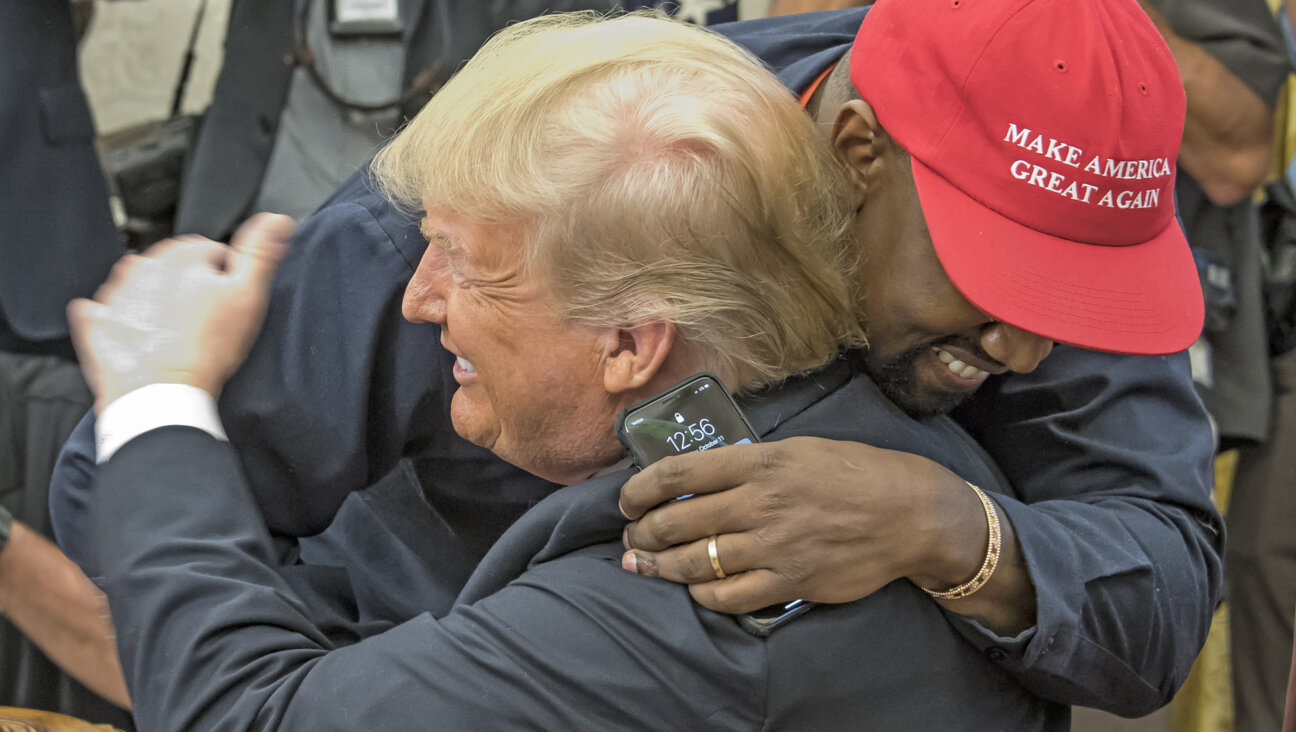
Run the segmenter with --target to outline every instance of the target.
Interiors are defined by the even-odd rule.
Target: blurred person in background
[[[1296,250],[1296,161],[1296,99],[1289,76],[1286,94],[1279,98],[1271,173],[1275,179],[1265,185],[1265,200],[1260,204],[1261,238],[1269,348],[1257,356],[1266,362],[1273,392],[1267,433],[1261,443],[1241,446],[1228,507],[1230,542],[1228,553],[1230,631],[1235,730],[1244,731],[1278,729],[1284,714],[1284,696],[1288,711],[1296,701],[1287,683],[1293,644],[1293,617],[1296,609],[1296,457],[1291,448],[1296,441],[1296,290],[1293,254]],[[1289,59],[1296,65],[1296,38],[1290,28],[1296,3],[1271,0],[1269,4],[1278,14]]]
[[[547,11],[612,8],[611,0],[519,0],[507,2],[456,2],[449,0],[410,0],[373,3],[342,0],[234,0],[230,11],[222,70],[187,165],[176,214],[175,231],[226,239],[252,211],[271,211],[301,219],[311,212],[361,166],[493,32],[512,22]]]
[[[77,36],[72,4],[66,0],[28,0],[4,3],[0,25],[0,233],[0,616],[0,704],[55,710],[129,729],[130,716],[87,690],[48,660],[92,660],[86,667],[105,671],[77,677],[121,704],[125,688],[115,676],[116,656],[104,649],[102,625],[85,624],[107,610],[85,578],[51,545],[47,493],[50,475],[59,448],[90,402],[90,394],[81,378],[70,343],[64,307],[70,300],[91,294],[123,251],[109,211],[107,186],[94,148],[95,128],[77,73]]]
[[[1280,728],[1287,656],[1282,650],[1291,645],[1291,617],[1296,596],[1296,577],[1280,546],[1292,547],[1291,512],[1296,484],[1289,459],[1290,419],[1275,409],[1282,372],[1271,367],[1265,307],[1263,245],[1253,198],[1268,174],[1274,150],[1274,111],[1291,68],[1279,25],[1264,0],[1143,0],[1143,5],[1167,41],[1184,78],[1188,108],[1175,192],[1179,212],[1201,272],[1208,313],[1202,337],[1191,347],[1194,380],[1213,419],[1218,441],[1216,500],[1226,507],[1228,529],[1226,605],[1227,621],[1212,638],[1188,688],[1175,705],[1175,724],[1182,729],[1213,730],[1230,721],[1237,732],[1261,732]],[[1225,676],[1231,676],[1232,698],[1213,692]]]
[[[502,2],[458,2],[451,0],[408,0],[373,3],[344,0],[233,0],[226,37],[224,64],[190,159],[180,193],[174,231],[225,239],[253,211],[271,211],[302,219],[328,197],[404,124],[491,34],[510,23],[546,12],[657,7],[696,24],[711,24],[760,15],[767,3],[732,0],[630,0],[509,0]]]

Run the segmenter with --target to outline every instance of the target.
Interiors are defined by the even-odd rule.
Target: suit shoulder
[[[358,228],[367,234],[365,243],[387,249],[399,255],[411,273],[416,268],[428,244],[419,230],[419,220],[410,212],[401,211],[378,190],[369,170],[365,168],[354,174],[308,218],[299,237],[310,231],[312,239],[336,239],[339,233]],[[345,242],[349,245],[355,243],[348,238]]]

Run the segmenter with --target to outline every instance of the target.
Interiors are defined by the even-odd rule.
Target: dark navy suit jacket
[[[308,566],[281,567],[232,449],[191,428],[163,428],[131,441],[101,468],[95,513],[104,578],[138,722],[143,729],[664,729],[969,729],[1066,730],[1070,710],[1034,695],[963,638],[939,607],[908,581],[896,581],[857,603],[816,608],[764,640],[746,633],[733,618],[694,606],[685,587],[635,575],[619,568],[621,518],[615,502],[624,471],[559,491],[526,514],[486,555],[447,614],[425,613],[382,633],[352,632],[347,583]],[[766,439],[810,434],[923,453],[994,492],[1005,488],[979,447],[947,418],[915,422],[899,411],[867,379],[840,362],[811,378],[799,379],[745,403],[750,419]]]
[[[382,617],[385,609],[442,607],[501,530],[552,488],[453,436],[448,416],[451,357],[439,347],[436,326],[407,324],[398,314],[401,294],[426,245],[413,222],[398,215],[357,175],[303,226],[278,276],[267,324],[244,369],[222,393],[222,413],[268,527],[278,536],[308,536],[324,529],[346,499],[341,522],[301,551],[318,564],[349,566],[377,610],[364,617]],[[995,638],[964,619],[953,621],[969,642],[1025,686],[1052,700],[1138,715],[1166,702],[1185,677],[1203,640],[1220,588],[1222,525],[1209,499],[1212,444],[1207,420],[1190,382],[1186,357],[1122,357],[1059,346],[1035,373],[992,378],[955,417],[993,454],[1015,490],[999,502],[1013,523],[1037,589],[1038,624],[1019,639]],[[59,541],[93,576],[100,571],[82,539],[92,443],[87,425],[65,452],[51,495]],[[752,47],[773,59],[780,31],[785,42],[808,22],[823,48],[848,43],[863,11],[845,11],[736,25],[762,31]],[[383,478],[402,455],[413,459],[376,488],[347,500],[348,495]],[[427,526],[444,526],[452,540],[420,545]],[[419,591],[406,572],[432,572]],[[815,56],[811,42],[796,41],[797,54]],[[789,73],[801,67],[776,62]],[[387,622],[411,616],[388,613]],[[383,587],[401,588],[394,599]]]

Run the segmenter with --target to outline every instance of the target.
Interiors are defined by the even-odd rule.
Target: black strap
[[[315,55],[306,40],[306,19],[315,0],[306,0],[302,5],[294,20],[294,31],[295,47],[293,53],[293,65],[306,69],[311,80],[322,94],[333,103],[342,108],[368,113],[384,111],[396,107],[400,107],[423,95],[433,95],[443,83],[439,80],[440,59],[436,60],[433,65],[419,72],[411,82],[410,86],[398,96],[386,101],[374,103],[363,103],[345,98],[332,89],[319,72],[315,62]]]
[[[193,62],[195,56],[194,52],[205,13],[206,0],[200,0],[188,44],[186,48],[181,71],[173,96],[171,111],[172,118],[179,115],[184,96],[191,73]]]

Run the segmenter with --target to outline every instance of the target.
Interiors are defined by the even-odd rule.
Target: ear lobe
[[[880,154],[882,131],[871,105],[860,99],[852,99],[841,106],[834,120],[830,139],[835,155],[844,168],[855,192],[855,206],[861,205],[873,180],[874,168]]]
[[[604,367],[604,387],[609,394],[619,394],[635,390],[650,382],[658,373],[673,347],[676,330],[674,323],[652,322],[630,328],[613,330],[608,337],[609,348]]]

